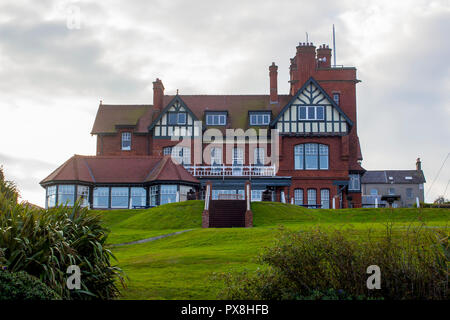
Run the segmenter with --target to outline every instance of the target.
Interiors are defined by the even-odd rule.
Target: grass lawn
[[[123,292],[122,299],[217,299],[221,288],[221,282],[213,279],[213,273],[218,273],[244,269],[253,270],[258,267],[255,261],[256,256],[266,246],[271,246],[281,225],[291,230],[302,230],[318,227],[325,229],[330,228],[346,229],[349,236],[358,237],[369,228],[375,232],[383,232],[388,222],[393,222],[395,233],[400,234],[406,230],[408,226],[425,222],[427,226],[449,227],[450,209],[369,209],[313,210],[287,204],[275,203],[251,203],[254,216],[254,228],[201,229],[202,201],[189,201],[181,203],[170,204],[147,210],[131,210],[101,211],[106,225],[111,229],[109,244],[126,242],[187,229],[194,229],[193,231],[146,243],[112,248],[121,266],[129,277],[128,287]]]

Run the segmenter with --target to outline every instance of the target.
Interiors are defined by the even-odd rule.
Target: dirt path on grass
[[[144,243],[153,241],[164,238],[187,232],[194,230],[195,229],[186,229],[188,230],[184,230],[167,234],[162,235],[148,238],[134,241],[117,244],[113,244],[112,246],[122,246],[136,244]]]

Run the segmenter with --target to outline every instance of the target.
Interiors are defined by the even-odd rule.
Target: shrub
[[[448,263],[449,259],[448,236],[443,233],[435,232],[421,228],[410,230],[400,237],[392,237],[392,227],[388,227],[386,233],[376,240],[368,233],[365,239],[352,240],[339,231],[326,231],[316,230],[300,232],[282,230],[274,246],[265,250],[259,258],[262,268],[253,273],[229,273],[224,276],[225,288],[223,295],[226,299],[448,299]],[[381,270],[381,290],[367,290],[366,281],[369,276],[366,272],[368,265],[378,265]]]
[[[37,278],[30,275],[23,271],[15,273],[0,270],[0,300],[60,300],[61,298],[52,290]]]
[[[119,294],[117,280],[124,284],[122,270],[110,264],[110,258],[114,258],[110,250],[105,247],[108,231],[102,224],[100,215],[89,212],[86,208],[81,208],[77,202],[73,208],[62,206],[46,210],[21,205],[17,203],[17,198],[2,190],[9,190],[4,181],[0,175],[0,264],[6,265],[11,272],[24,271],[38,278],[64,299],[89,299],[93,298],[108,299],[115,297]],[[66,285],[67,276],[66,271],[69,265],[79,265],[81,272],[81,290],[69,290]]]

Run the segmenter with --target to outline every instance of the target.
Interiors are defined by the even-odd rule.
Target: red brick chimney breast
[[[278,103],[277,80],[277,76],[278,72],[277,73],[278,67],[278,65],[277,67],[273,61],[271,66],[269,66],[270,86],[270,103]]]
[[[162,82],[158,77],[153,83],[153,104],[155,109],[159,110],[159,112],[161,112],[163,108],[164,87],[164,86]]]

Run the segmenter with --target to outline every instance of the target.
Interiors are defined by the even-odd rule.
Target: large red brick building
[[[196,196],[201,198],[206,182],[211,181],[213,200],[225,194],[244,194],[245,181],[250,181],[252,202],[261,200],[263,191],[271,195],[272,201],[282,201],[310,207],[361,207],[360,176],[365,172],[360,163],[362,158],[357,129],[356,85],[359,81],[354,67],[331,66],[331,49],[324,45],[317,48],[311,43],[298,44],[290,66],[290,90],[288,94],[278,94],[277,66],[273,63],[269,67],[269,94],[252,95],[165,95],[162,80],[153,81],[153,105],[112,105],[100,103],[91,134],[97,135],[97,154],[93,156],[73,156],[40,183],[46,190],[46,207],[82,198],[83,204],[96,208],[118,208],[157,205],[186,199],[189,191],[195,191]],[[227,134],[235,129],[242,129],[240,138],[228,139]]]

